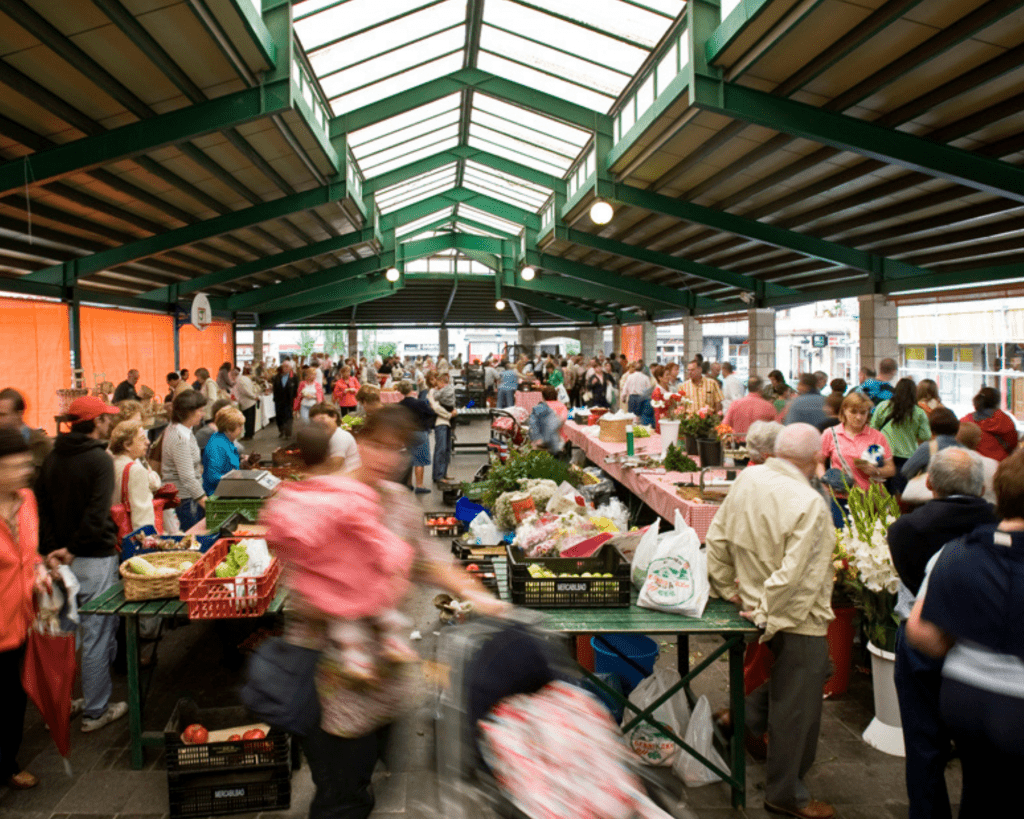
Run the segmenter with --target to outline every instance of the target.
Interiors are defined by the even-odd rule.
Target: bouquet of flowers
[[[717,428],[722,425],[722,414],[714,412],[706,405],[698,410],[686,413],[681,419],[680,431],[700,439],[707,439],[718,440]]]
[[[880,484],[871,484],[868,489],[852,488],[848,496],[849,512],[844,514],[846,526],[837,532],[837,545],[833,565],[846,563],[846,569],[839,569],[841,582],[862,614],[865,632],[869,640],[883,650],[894,651],[895,633],[899,620],[894,611],[899,579],[891,560],[886,537],[888,526],[900,514],[896,500]]]
[[[672,421],[682,421],[688,413],[691,402],[678,391],[667,396],[661,404],[665,409],[661,419]]]

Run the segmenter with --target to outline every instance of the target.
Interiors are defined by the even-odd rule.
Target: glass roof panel
[[[458,135],[456,126],[453,133],[449,133],[431,136],[438,141],[429,143],[404,155],[398,155],[385,159],[380,156],[373,159],[361,166],[366,176],[375,176],[427,157],[439,152],[451,149],[458,145]]]
[[[384,163],[398,160],[398,164],[392,167],[397,167],[412,161],[413,154],[427,148],[432,148],[425,156],[445,149],[442,145],[454,137],[457,143],[459,128],[458,123],[454,122],[450,125],[404,141],[394,146],[366,154],[360,166],[365,176],[374,176],[384,172],[378,167]]]
[[[454,214],[454,206],[439,209],[439,210],[431,214],[399,226],[396,230],[399,236],[404,237],[410,235],[426,226],[445,218],[451,218]]]
[[[597,111],[607,112],[614,98],[613,94],[604,94],[584,88],[550,75],[481,49],[478,61],[478,67],[493,74],[516,82]]]
[[[459,121],[459,111],[456,107],[448,110],[409,126],[383,133],[379,137],[360,144],[351,146],[354,154],[358,160],[405,143],[411,139],[429,134],[445,128]]]
[[[405,181],[383,189],[375,194],[375,199],[382,212],[387,212],[419,198],[424,198],[440,190],[446,190],[454,187],[457,170],[457,163],[453,162],[444,167],[422,174]]]
[[[551,194],[550,190],[521,179],[516,176],[504,173],[483,165],[468,160],[465,164],[465,176],[478,180],[479,184],[485,186],[497,196],[506,195],[522,203],[531,210],[536,210],[544,203]]]
[[[566,153],[577,154],[579,150],[590,138],[589,132],[542,115],[483,94],[474,94],[474,109],[482,111],[534,132],[534,136],[549,136],[563,143],[561,150]],[[560,149],[552,146],[552,150]]]
[[[496,54],[507,54],[540,70],[551,73],[575,83],[608,95],[617,96],[630,78],[630,74],[614,71],[594,63],[510,33],[484,25],[481,32],[481,48]]]
[[[321,10],[314,13],[310,2],[297,4],[294,11],[296,20],[294,27],[305,50],[309,53],[356,37],[363,33],[381,29],[390,22],[406,19],[416,12],[440,5],[442,0],[389,0],[385,3],[378,0],[345,0],[345,2],[321,5]],[[457,5],[457,0],[444,0]]]
[[[521,209],[531,211],[536,210],[538,206],[534,206],[532,202],[517,196],[506,189],[495,189],[480,177],[467,170],[464,174],[463,183],[464,187],[505,202]]]
[[[484,23],[499,27],[528,38],[534,39],[555,47],[560,47],[611,68],[634,74],[648,54],[646,50],[581,27],[538,10],[520,5],[509,0],[488,0],[485,6]]]
[[[522,225],[495,216],[464,203],[460,203],[458,213],[466,218],[494,228],[501,231],[515,235],[519,235],[523,229]]]
[[[331,100],[332,111],[336,116],[401,92],[453,72],[461,68],[464,54],[460,51],[431,61],[416,68],[388,78],[352,93]]]
[[[502,233],[496,230],[492,231],[486,230],[476,225],[470,225],[456,217],[455,225],[459,232],[466,234],[479,235],[483,235],[488,237],[501,239],[506,238]]]
[[[565,174],[573,161],[562,155],[552,153],[525,142],[513,138],[475,122],[471,122],[468,137],[469,147],[481,149],[510,160],[519,162],[533,168],[557,175]]]
[[[528,3],[524,0],[520,0],[521,4],[539,8],[549,14],[555,14],[632,42],[649,49],[655,46],[671,22],[667,17],[620,0],[589,0],[582,2],[575,0],[546,0]],[[679,11],[684,4],[678,3]]]

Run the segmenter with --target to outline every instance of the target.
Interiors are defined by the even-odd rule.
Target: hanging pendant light
[[[604,200],[598,199],[591,206],[589,213],[591,219],[595,224],[604,225],[610,222],[614,215],[614,211],[611,205]]]

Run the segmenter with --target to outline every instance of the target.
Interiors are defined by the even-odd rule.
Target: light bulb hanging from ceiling
[[[536,273],[535,269],[531,266],[522,267],[521,276],[524,281],[532,281],[535,277]]]
[[[498,299],[495,303],[495,308],[500,311],[505,309],[506,304],[503,299]]]
[[[400,277],[400,271],[395,267],[390,267],[386,272],[386,279],[390,282],[397,282]]]
[[[598,199],[591,206],[589,213],[591,219],[595,224],[602,225],[609,223],[614,215],[614,211],[611,205],[604,200]]]

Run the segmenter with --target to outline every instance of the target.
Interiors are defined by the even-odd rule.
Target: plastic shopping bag
[[[656,766],[669,766],[680,751],[679,746],[667,735],[648,723],[642,722],[629,731],[626,742],[645,764]],[[629,701],[643,711],[680,680],[678,671],[662,668],[640,682],[629,696]],[[678,737],[683,738],[690,719],[685,693],[681,688],[675,695],[656,709],[653,718],[666,726]],[[622,722],[624,726],[637,715],[631,710],[626,709]]]
[[[713,733],[710,703],[706,696],[701,696],[693,710],[684,738],[685,742],[712,763],[724,771],[730,771],[727,765],[712,745]],[[673,772],[689,787],[698,787],[720,781],[720,777],[686,751],[681,750],[673,762]]]
[[[710,594],[710,587],[708,582],[706,553],[702,551],[695,531],[683,521],[677,510],[676,517],[676,529],[658,542],[656,551],[648,566],[646,577],[638,598],[638,606],[698,618],[702,615]]]
[[[482,510],[471,522],[469,528],[470,533],[475,540],[477,545],[486,546],[494,546],[502,543],[502,537],[498,528],[489,515]]]
[[[638,589],[642,587],[646,579],[649,564],[653,558],[658,546],[660,519],[656,519],[648,528],[636,548],[632,558],[631,576],[633,585]],[[682,520],[677,511],[677,520]]]

